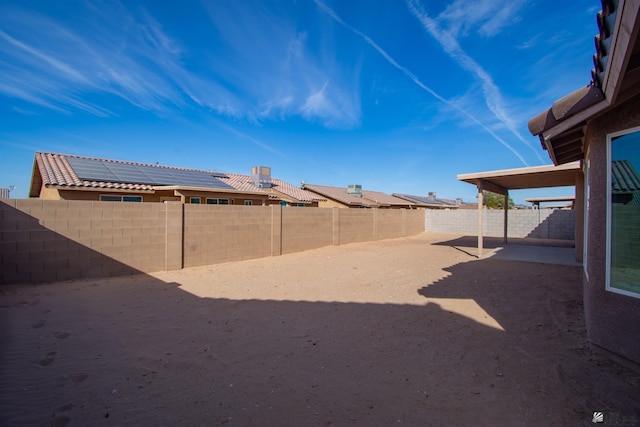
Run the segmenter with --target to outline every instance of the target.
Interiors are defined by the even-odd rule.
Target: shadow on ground
[[[432,284],[427,277],[417,290],[424,299],[424,305],[220,299],[201,298],[182,290],[179,283],[167,283],[148,276],[55,284],[39,287],[8,287],[2,290],[2,360],[0,373],[0,425],[38,424],[67,425],[252,425],[295,426],[360,425],[365,426],[420,425],[590,425],[593,410],[640,418],[638,375],[590,352],[584,339],[580,268],[558,266],[507,268],[506,261],[482,260],[459,263],[446,269],[447,277]],[[452,300],[470,300],[470,307],[478,306],[491,318],[486,323],[446,309]]]
[[[550,239],[535,238],[531,237],[519,238],[509,237],[506,244],[503,237],[490,237],[484,236],[483,241],[484,255],[498,248],[511,245],[516,246],[534,246],[571,248],[575,247],[575,240]],[[463,236],[436,242],[435,241],[434,245],[451,247],[470,256],[477,256],[478,240],[477,236]]]

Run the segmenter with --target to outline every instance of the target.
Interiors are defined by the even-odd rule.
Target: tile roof
[[[36,153],[34,169],[37,165],[42,185],[49,186],[56,186],[74,188],[92,188],[119,189],[141,191],[154,191],[153,186],[147,184],[129,183],[112,182],[85,180],[80,179],[67,161],[67,157],[85,158],[86,157],[48,153]],[[39,188],[35,189],[32,181],[31,196],[34,196],[33,191],[39,191]],[[37,178],[34,170],[34,179]]]
[[[325,186],[305,183],[302,189],[309,190],[320,195],[337,201],[350,206],[377,207],[378,205],[361,197],[348,194],[346,188],[342,188],[329,186]]]
[[[530,119],[528,125],[530,133],[539,137],[543,149],[548,151],[551,159],[557,165],[583,159],[586,134],[584,126],[593,118],[605,113],[618,103],[638,94],[637,80],[636,75],[640,58],[640,48],[638,27],[640,23],[640,16],[637,0],[601,0],[602,9],[597,15],[598,33],[595,38],[595,53],[593,57],[594,67],[591,71],[591,80],[589,84],[555,101],[550,108]],[[625,92],[625,96],[620,95]]]
[[[309,203],[319,201],[324,201],[325,199],[311,192],[294,186],[278,179],[272,178],[272,188],[264,188],[256,187],[253,183],[250,175],[228,173],[218,178],[222,181],[241,191],[259,191],[267,193],[270,198],[279,199],[282,194],[298,201]]]
[[[325,198],[321,197],[314,193],[295,186],[280,180],[272,178],[272,189],[284,194],[295,199],[305,202],[325,201]]]
[[[446,199],[442,199],[426,196],[419,196],[403,194],[393,193],[393,196],[412,202],[420,206],[426,207],[441,208],[456,208],[460,205],[454,200]]]
[[[405,206],[410,207],[416,204],[385,193],[376,191],[368,190],[362,190],[362,197],[369,200],[374,202],[380,206]]]
[[[354,195],[348,193],[346,187],[336,187],[311,184],[304,184],[303,188],[350,206],[361,206],[370,208],[374,207],[403,206],[410,207],[416,204],[382,192],[367,190],[362,190],[362,197]]]
[[[615,193],[623,193],[640,191],[640,177],[630,161],[626,160],[619,160],[617,161],[612,161],[611,172],[611,179],[612,191]]]
[[[30,197],[38,197],[41,185],[74,188],[95,188],[154,192],[159,186],[132,182],[115,182],[88,180],[79,178],[67,158],[86,160],[97,160],[117,164],[157,168],[172,171],[193,172],[198,174],[207,173],[214,175],[216,179],[232,187],[240,192],[266,193],[270,198],[279,199],[283,194],[295,200],[307,203],[324,200],[313,193],[304,190],[277,179],[272,179],[273,188],[261,188],[254,186],[250,175],[223,173],[211,170],[203,170],[141,163],[107,159],[103,159],[65,154],[45,153],[38,152],[35,156],[34,169],[30,193]],[[212,191],[217,189],[212,187]],[[174,185],[182,185],[178,183]]]

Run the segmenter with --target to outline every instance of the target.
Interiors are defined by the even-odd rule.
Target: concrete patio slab
[[[500,260],[518,261],[540,263],[559,265],[580,266],[583,264],[576,260],[575,248],[567,247],[533,246],[534,245],[506,245],[495,249],[489,254],[484,257]]]

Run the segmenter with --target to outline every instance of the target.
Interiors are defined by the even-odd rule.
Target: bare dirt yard
[[[586,342],[582,300],[582,270],[578,267],[474,258],[473,240],[447,235],[423,234],[407,238],[325,248],[277,257],[120,278],[0,288],[0,425],[271,426],[371,426],[592,425],[593,411],[603,411],[606,424],[640,424],[640,378],[638,371],[591,350]]]

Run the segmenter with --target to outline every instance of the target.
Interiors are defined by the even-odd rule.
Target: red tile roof
[[[129,183],[120,183],[84,180],[80,180],[67,161],[66,157],[88,158],[87,157],[57,154],[53,153],[36,153],[35,160],[42,181],[42,185],[48,186],[50,185],[63,187],[119,189],[142,191],[154,191],[153,186],[145,184]],[[39,189],[31,188],[32,192]]]
[[[278,179],[272,179],[273,188],[259,188],[252,183],[251,176],[247,175],[222,173],[215,171],[192,169],[107,159],[100,159],[74,155],[38,152],[35,156],[33,180],[31,186],[30,196],[38,197],[41,185],[74,188],[97,188],[142,191],[155,191],[157,187],[149,184],[96,181],[83,180],[78,177],[66,159],[70,157],[85,159],[98,160],[124,164],[129,164],[185,171],[204,172],[215,174],[216,178],[232,187],[240,192],[263,192],[268,194],[270,198],[277,199],[282,197],[277,193],[281,193],[295,200],[307,203],[325,200],[313,193],[296,187]]]
[[[277,199],[282,197],[277,193],[281,193],[291,198],[299,201],[308,203],[318,201],[324,201],[325,199],[311,192],[294,186],[278,179],[272,178],[272,188],[263,188],[257,187],[253,184],[251,175],[227,173],[225,177],[219,177],[220,180],[241,191],[261,191],[269,194],[270,199],[271,198]]]

